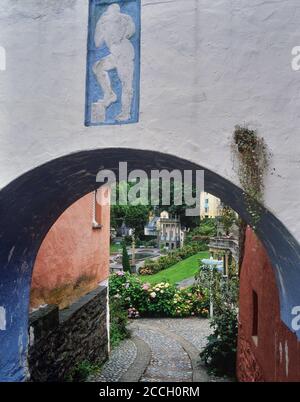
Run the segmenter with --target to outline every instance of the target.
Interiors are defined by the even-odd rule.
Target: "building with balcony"
[[[159,217],[152,214],[150,214],[148,224],[145,226],[144,231],[145,236],[157,236],[158,247],[164,247],[168,249],[174,249],[182,247],[184,242],[184,230],[182,230],[180,220],[177,216],[173,217],[166,211],[162,211]]]
[[[223,260],[224,275],[229,275],[230,266],[233,270],[233,273],[237,273],[237,269],[239,261],[239,242],[237,238],[233,237],[228,237],[224,236],[220,237],[211,238],[209,244],[209,250],[211,255],[214,259]]]

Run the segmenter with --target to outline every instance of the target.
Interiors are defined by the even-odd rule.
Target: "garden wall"
[[[107,306],[107,288],[101,286],[86,295],[73,304],[69,308],[59,311],[58,306],[48,306],[31,313],[30,318],[29,330],[30,342],[28,358],[28,362],[31,381],[61,381],[66,380],[71,370],[79,363],[83,361],[87,361],[96,364],[100,364],[105,361],[108,355],[108,343],[106,314]]]
[[[246,234],[245,253],[241,271],[240,284],[240,295],[239,328],[237,374],[239,381],[300,381],[300,343],[295,336],[283,323],[280,318],[280,312],[279,297],[273,269],[265,249],[252,230],[248,228]]]

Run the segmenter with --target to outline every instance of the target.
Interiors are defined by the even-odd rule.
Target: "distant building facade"
[[[201,192],[200,197],[200,217],[201,219],[208,218],[215,218],[220,215],[221,200],[218,198],[206,192]]]
[[[145,236],[156,236],[158,243],[158,247],[165,247],[169,249],[174,249],[182,247],[184,242],[185,232],[181,227],[181,223],[179,218],[177,216],[173,217],[166,211],[162,211],[159,217],[152,214],[150,214],[148,224],[145,226],[144,231]]]
[[[211,255],[214,259],[223,260],[224,274],[228,276],[230,268],[233,271],[231,272],[236,274],[238,270],[239,256],[239,241],[237,238],[224,236],[222,237],[217,237],[210,239],[209,246],[209,251]]]

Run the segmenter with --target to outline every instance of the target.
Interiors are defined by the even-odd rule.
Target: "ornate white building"
[[[181,225],[180,220],[177,216],[173,217],[166,211],[162,211],[159,217],[157,216],[150,215],[149,219],[149,223],[145,227],[144,232],[146,236],[157,236],[158,247],[165,247],[169,249],[175,249],[183,246],[184,240],[184,236],[185,232],[181,229]]]

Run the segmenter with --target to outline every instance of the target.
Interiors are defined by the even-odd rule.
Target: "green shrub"
[[[75,365],[73,369],[70,371],[66,377],[66,381],[69,382],[85,382],[90,375],[94,374],[101,369],[101,365],[94,364],[86,360],[83,361]]]
[[[110,302],[110,341],[111,349],[115,347],[123,340],[129,337],[129,333],[126,326],[128,320],[126,311],[122,307],[122,303],[115,299],[111,299]]]
[[[130,263],[129,256],[127,250],[126,244],[127,243],[123,242],[122,251],[122,264],[124,272],[130,272]]]
[[[199,239],[206,239],[202,241],[202,245],[204,245],[208,241],[210,237],[213,237],[217,235],[217,220],[214,218],[206,218],[200,221],[200,225],[195,228],[187,234],[185,242],[187,243],[185,244],[190,244]]]
[[[219,375],[230,375],[234,376],[235,372],[236,364],[237,338],[238,334],[238,296],[239,282],[237,276],[227,280],[223,279],[221,274],[214,270],[210,273],[208,268],[202,267],[200,270],[198,279],[205,287],[211,287],[211,297],[214,308],[214,316],[211,321],[211,325],[213,332],[208,338],[208,343],[200,355],[203,361],[214,374]]]
[[[208,336],[208,342],[205,348],[201,353],[200,356],[211,372],[217,375],[225,375],[234,376],[236,369],[236,361],[237,341],[238,329],[237,312],[229,306],[226,306],[221,313],[213,318],[211,322],[211,326],[213,329],[213,333]]]

